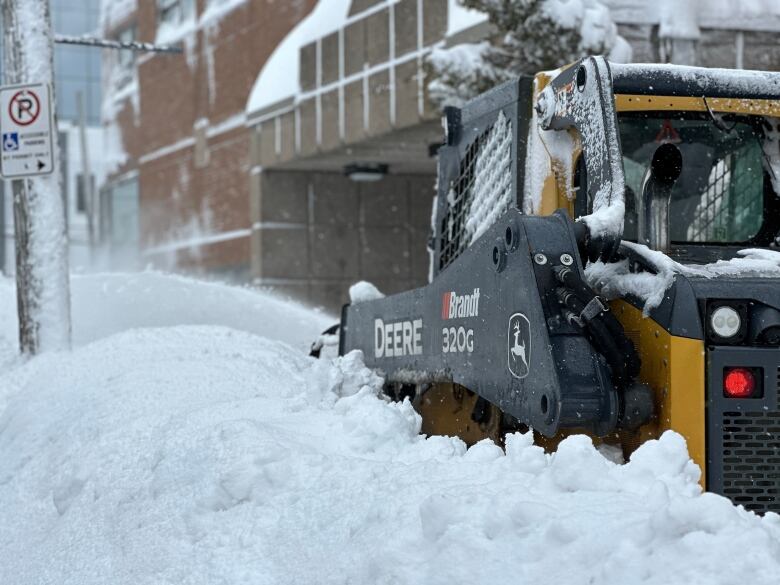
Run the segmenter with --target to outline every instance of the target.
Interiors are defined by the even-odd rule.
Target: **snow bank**
[[[780,519],[773,514],[762,519],[732,506],[726,499],[699,493],[698,468],[690,462],[682,438],[672,433],[642,447],[624,467],[602,457],[584,436],[571,437],[551,457],[532,444],[530,435],[510,435],[505,453],[487,441],[467,450],[458,439],[419,436],[420,421],[408,403],[387,403],[377,397],[382,381],[363,366],[358,352],[331,362],[310,360],[286,345],[221,327],[181,327],[128,331],[63,354],[47,354],[0,376],[5,402],[0,399],[0,582],[13,583],[145,584],[150,583],[470,583],[479,574],[479,582],[598,583],[775,583],[779,569]]]
[[[167,327],[190,324],[205,325],[220,325],[281,340],[302,350],[307,349],[323,330],[337,322],[337,318],[256,290],[200,281],[184,277],[153,272],[76,275],[71,277],[73,335],[74,344],[81,345],[130,329],[145,327]],[[15,285],[11,279],[0,277],[0,340],[16,340],[16,324]]]
[[[682,438],[672,432],[642,446],[625,466],[610,461],[583,436],[567,438],[553,456],[533,445],[531,434],[507,436],[506,452],[487,441],[468,449],[456,438],[419,436],[420,420],[408,402],[391,404],[380,397],[382,379],[364,367],[359,351],[334,360],[312,360],[285,342],[321,317],[262,294],[174,277],[146,274],[74,277],[75,323],[83,338],[100,338],[71,352],[51,353],[0,368],[0,583],[111,585],[250,583],[357,583],[452,584],[482,582],[597,584],[745,583],[774,585],[780,570],[780,517],[771,513],[762,519],[715,495],[700,493],[698,468],[690,461]],[[13,301],[12,282],[0,279],[0,348],[10,343],[5,326]]]

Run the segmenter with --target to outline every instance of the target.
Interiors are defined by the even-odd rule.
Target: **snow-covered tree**
[[[629,61],[631,56],[630,46],[618,33],[607,7],[598,0],[458,0],[462,5],[485,13],[494,30],[490,38],[480,43],[469,43],[434,50],[427,61],[432,80],[429,84],[430,98],[439,105],[458,105],[501,82],[521,74],[534,74],[540,71],[554,69],[587,55],[604,54],[617,61]]]

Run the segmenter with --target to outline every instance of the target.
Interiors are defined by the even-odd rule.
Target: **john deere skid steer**
[[[686,437],[692,458],[702,467],[704,487],[757,511],[780,510],[780,254],[774,252],[780,228],[780,74],[649,65],[616,65],[592,56],[556,72],[511,81],[445,114],[446,141],[438,153],[438,187],[431,244],[431,284],[396,295],[346,306],[342,312],[340,353],[361,349],[367,365],[385,374],[392,397],[409,397],[423,416],[423,432],[456,434],[471,443],[487,436],[500,442],[507,431],[531,428],[550,449],[567,433],[583,432],[621,447],[627,457],[641,443],[671,428]]]

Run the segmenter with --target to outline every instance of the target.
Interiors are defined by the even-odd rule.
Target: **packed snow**
[[[758,517],[698,488],[699,469],[689,460],[683,439],[672,432],[642,446],[625,466],[610,461],[584,436],[569,437],[552,456],[533,444],[531,434],[508,436],[505,451],[488,441],[467,449],[458,438],[420,436],[420,421],[408,402],[392,403],[380,398],[382,379],[364,367],[358,351],[341,358],[311,359],[300,349],[300,338],[320,328],[326,316],[260,293],[151,273],[84,276],[74,279],[76,348],[71,352],[50,353],[25,361],[17,360],[0,370],[0,583],[104,584],[201,583],[448,583],[498,582],[543,583],[729,583],[774,584],[780,571],[780,516]],[[14,303],[12,282],[0,278],[0,341],[11,346],[14,328],[8,324]]]
[[[746,249],[738,251],[734,258],[707,264],[681,264],[671,259],[664,253],[650,249],[645,245],[625,241],[621,242],[621,251],[625,253],[632,252],[640,257],[653,271],[631,272],[628,259],[610,263],[598,262],[588,264],[585,271],[587,282],[600,294],[610,300],[630,295],[643,302],[643,313],[647,315],[661,304],[667,291],[674,282],[675,275],[680,274],[687,277],[708,278],[717,278],[723,276],[737,276],[759,278],[780,278],[780,252],[764,249]]]
[[[660,18],[660,23],[658,35],[662,38],[668,38],[698,40],[700,37],[699,21],[698,17],[699,11],[698,0],[660,0],[659,10]]]
[[[349,287],[349,294],[350,302],[354,304],[384,298],[385,296],[376,286],[369,282],[365,281],[361,281]]]

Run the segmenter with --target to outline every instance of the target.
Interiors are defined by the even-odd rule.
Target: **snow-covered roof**
[[[246,108],[247,115],[262,111],[300,93],[300,65],[299,54],[302,47],[346,26],[352,22],[365,16],[365,12],[349,15],[351,0],[320,0],[309,15],[294,27],[277,47],[262,69],[256,80],[249,97]],[[447,37],[487,21],[487,17],[484,13],[463,7],[457,0],[448,0],[447,29]],[[384,0],[376,5],[372,6],[371,11],[378,10],[385,6],[397,3],[398,0]]]
[[[619,93],[631,88],[632,82],[661,94],[675,95],[681,91],[675,89],[675,84],[680,84],[685,88],[681,93],[689,95],[705,95],[713,97],[745,97],[775,99],[780,95],[780,73],[774,72],[717,68],[708,68],[665,64],[630,63],[626,64],[610,64],[616,91]]]
[[[297,24],[277,47],[260,72],[252,88],[246,109],[247,114],[260,111],[300,92],[299,55],[300,48],[339,29],[347,23],[351,0],[320,0],[309,15]]]
[[[487,21],[487,15],[479,11],[463,7],[458,0],[448,0],[448,14],[447,37],[452,36],[462,31]]]

